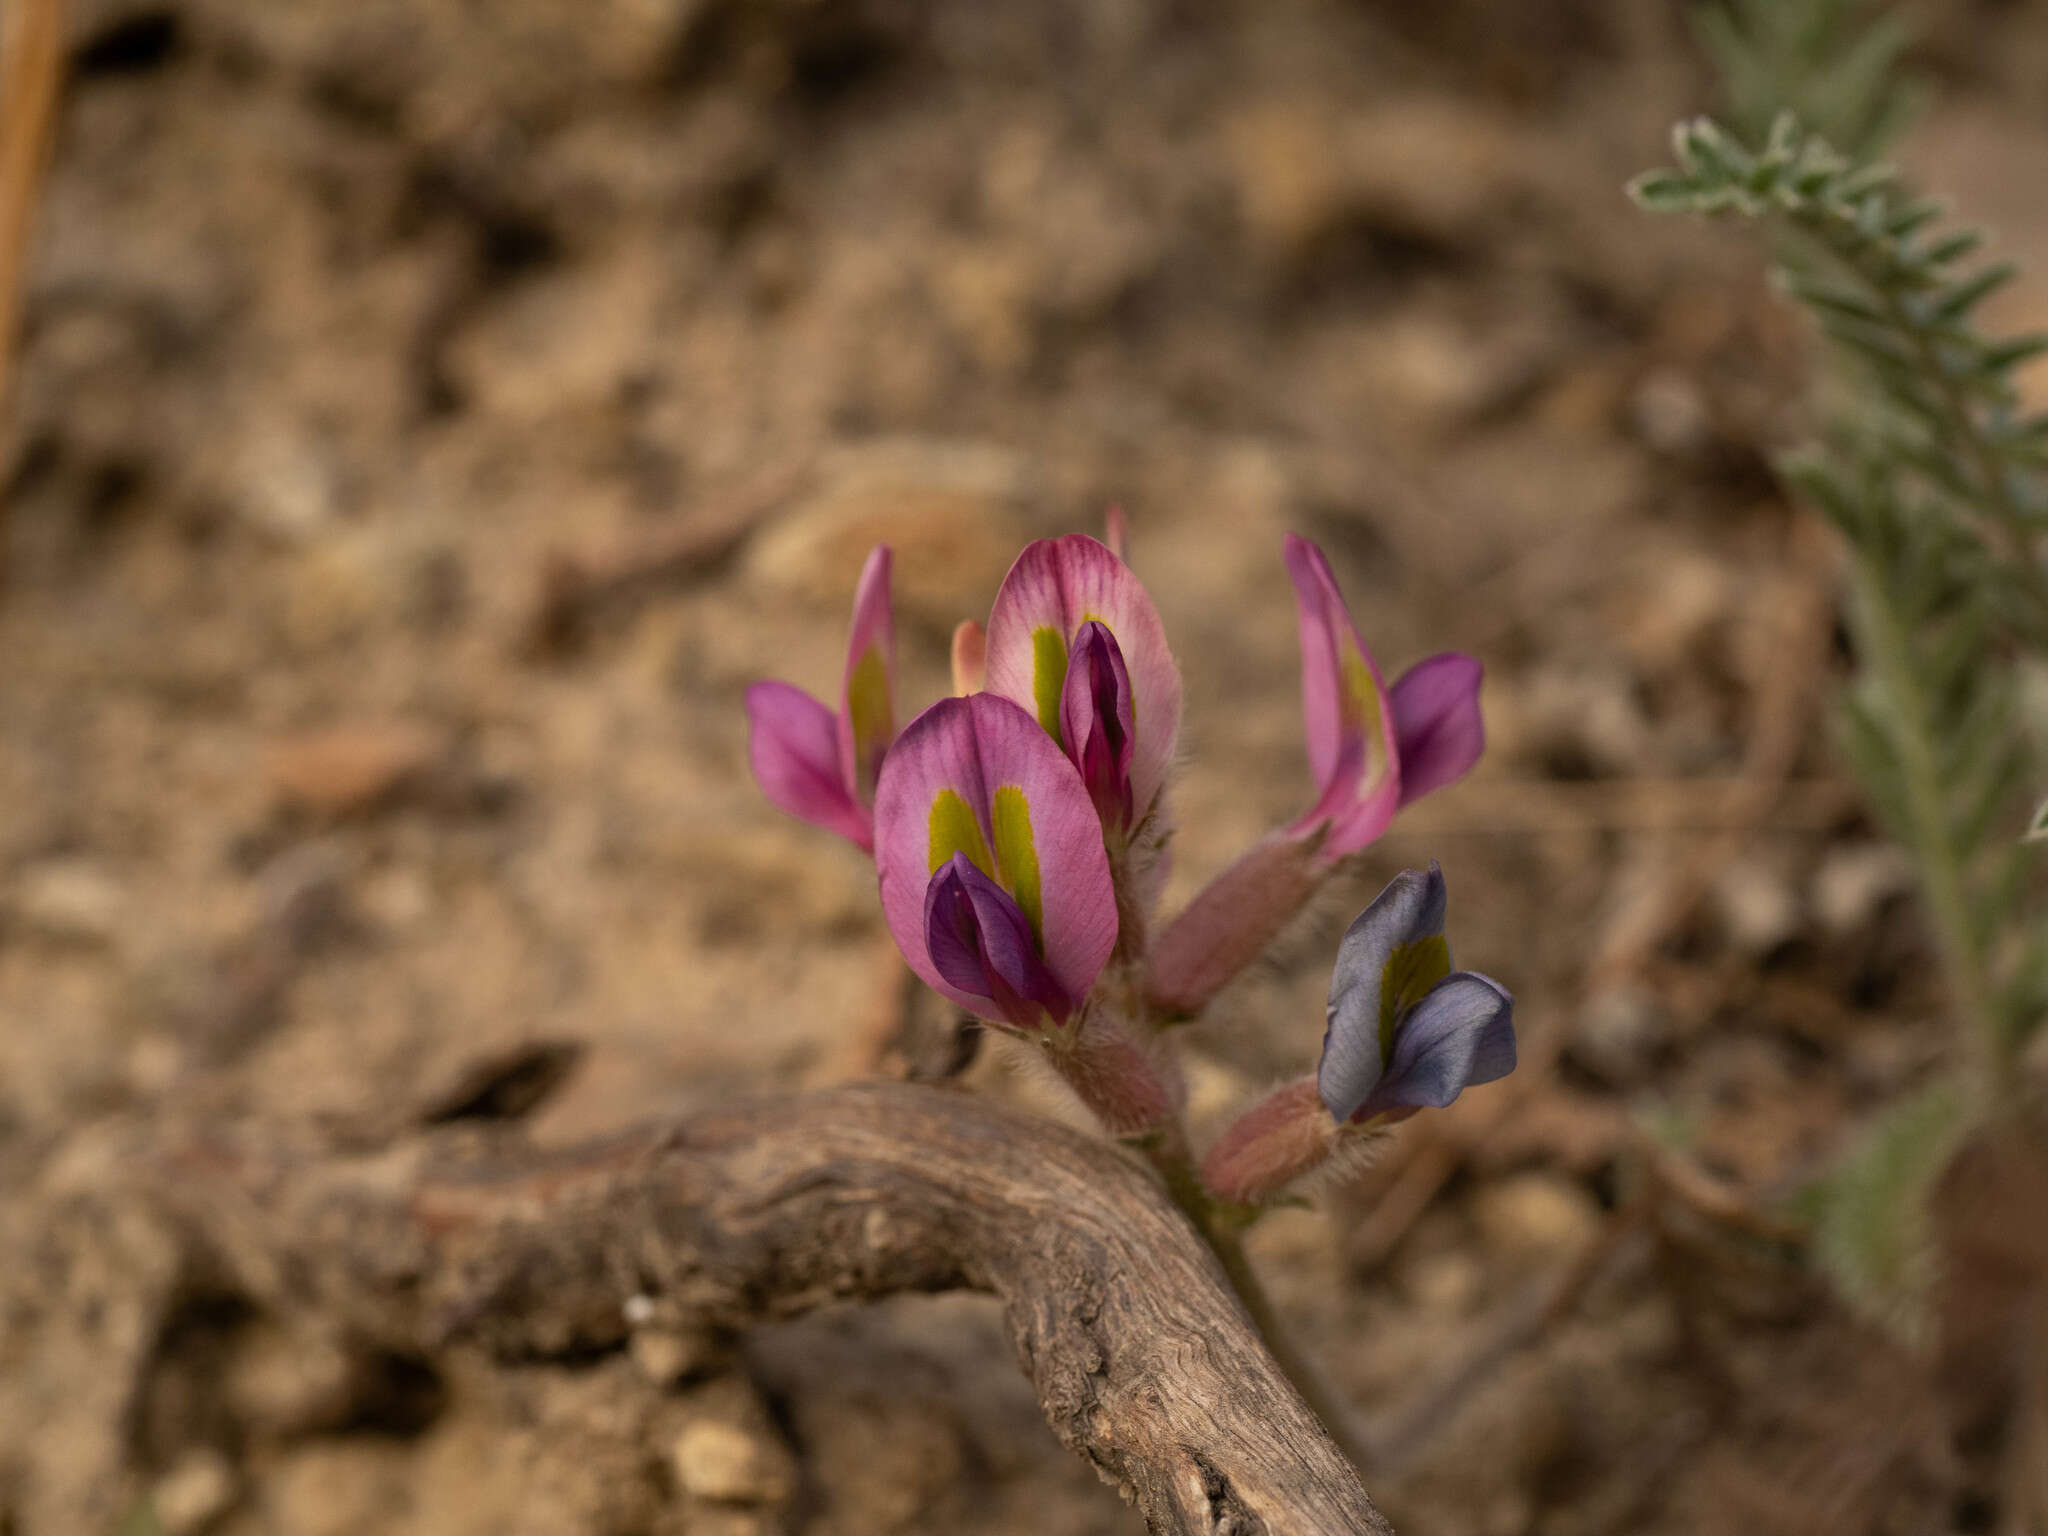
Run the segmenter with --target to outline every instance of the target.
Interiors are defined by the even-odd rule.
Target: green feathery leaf
[[[1885,1114],[1862,1143],[1810,1191],[1816,1255],[1851,1300],[1909,1332],[1923,1323],[1928,1254],[1927,1195],[1963,1133],[1998,1106],[2017,1079],[2017,1055],[2048,1022],[2048,925],[2037,916],[2044,875],[2021,841],[2048,841],[2048,801],[2019,834],[2023,787],[2048,781],[2048,746],[2021,728],[2020,662],[2048,660],[2048,412],[2021,414],[2017,369],[2048,351],[2048,336],[1989,337],[1974,326],[1985,300],[2013,277],[2012,263],[1983,261],[1978,231],[1943,229],[1941,204],[1911,192],[1878,156],[1913,110],[1913,89],[1899,77],[1904,28],[1855,0],[1722,0],[1695,13],[1702,39],[1719,68],[1735,134],[1701,118],[1674,130],[1675,166],[1640,177],[1630,190],[1647,210],[1752,218],[1771,227],[1782,285],[1833,342],[1851,405],[1822,443],[1781,460],[1781,477],[1840,531],[1852,552],[1848,614],[1859,670],[1841,700],[1839,741],[1884,826],[1913,856],[1955,1014],[1969,1048],[1954,1070]]]
[[[1934,1264],[1927,1199],[1972,1118],[1968,1092],[1955,1077],[1943,1077],[1881,1114],[1851,1151],[1808,1191],[1802,1213],[1812,1225],[1816,1255],[1853,1305],[1911,1339],[1923,1336],[1929,1322],[1924,1303]]]

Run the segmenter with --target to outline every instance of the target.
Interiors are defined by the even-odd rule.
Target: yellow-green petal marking
[[[1000,785],[992,800],[992,823],[1000,881],[1017,901],[1042,949],[1043,944],[1041,878],[1027,798],[1019,785]]]
[[[1401,1016],[1451,973],[1451,960],[1446,936],[1438,934],[1396,946],[1382,970],[1380,997],[1379,1044],[1383,1063],[1391,1061],[1396,1024]]]
[[[1033,690],[1039,723],[1063,747],[1060,720],[1060,706],[1067,672],[1069,655],[1066,637],[1054,626],[1040,626],[1033,631]]]
[[[863,778],[862,790],[871,794],[873,773],[881,749],[885,747],[893,733],[893,710],[886,665],[879,646],[871,646],[861,655],[847,682],[847,708],[853,736],[857,771]]]
[[[1346,726],[1354,726],[1363,732],[1366,749],[1366,761],[1369,766],[1381,752],[1382,725],[1379,692],[1369,666],[1356,648],[1348,644],[1343,647],[1341,659],[1342,681],[1340,706]]]
[[[935,874],[958,852],[963,852],[983,874],[996,878],[986,842],[971,807],[956,790],[942,788],[934,798],[929,817],[929,873]]]

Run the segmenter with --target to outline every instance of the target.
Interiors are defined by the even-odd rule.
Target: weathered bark
[[[866,1084],[795,1099],[738,1105],[562,1153],[446,1135],[357,1160],[299,1160],[215,1139],[174,1159],[169,1186],[241,1286],[294,1306],[330,1309],[370,1338],[429,1353],[462,1338],[517,1356],[610,1345],[628,1332],[628,1299],[671,1320],[734,1330],[840,1299],[973,1287],[999,1296],[1016,1349],[1055,1432],[1139,1508],[1155,1532],[1349,1536],[1387,1530],[1347,1463],[1271,1359],[1207,1249],[1148,1174],[1103,1142],[957,1093],[905,1084]]]

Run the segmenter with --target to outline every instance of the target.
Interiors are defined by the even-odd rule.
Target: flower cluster
[[[1135,1136],[1177,1119],[1184,1095],[1167,1028],[1190,1017],[1265,947],[1342,860],[1378,839],[1404,804],[1465,774],[1483,749],[1478,661],[1454,652],[1427,658],[1386,687],[1320,548],[1290,534],[1283,553],[1298,605],[1306,747],[1317,794],[1307,811],[1257,844],[1153,936],[1170,826],[1167,791],[1182,709],[1182,681],[1151,598],[1123,558],[1123,518],[1112,511],[1108,544],[1078,534],[1029,544],[1002,581],[985,628],[964,622],[954,637],[955,696],[933,704],[898,731],[890,551],[872,553],[859,583],[837,711],[786,683],[764,682],[748,691],[751,766],[770,800],[874,853],[885,920],[908,965],[930,986],[981,1020],[1033,1039],[1111,1130]],[[1492,980],[1450,968],[1442,873],[1406,871],[1354,921],[1339,949],[1319,1071],[1258,1103],[1224,1134],[1201,1168],[1213,1199],[1254,1208],[1326,1162],[1351,1140],[1513,1069],[1511,998]]]

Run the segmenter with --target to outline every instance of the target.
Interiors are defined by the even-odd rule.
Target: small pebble
[[[670,1387],[704,1371],[719,1355],[718,1343],[709,1333],[648,1326],[636,1328],[629,1341],[630,1357],[648,1382],[660,1387]]]
[[[340,1427],[355,1407],[359,1378],[357,1363],[335,1337],[263,1324],[246,1330],[240,1345],[225,1367],[222,1380],[223,1393],[243,1429],[273,1439],[293,1438]]]
[[[62,859],[37,866],[23,873],[12,908],[23,925],[45,937],[77,943],[102,944],[114,940],[129,918],[126,891],[105,869],[83,859]]]
[[[1469,1312],[1483,1290],[1483,1276],[1479,1265],[1466,1253],[1455,1249],[1442,1252],[1417,1256],[1401,1268],[1402,1285],[1409,1298],[1423,1311],[1442,1316],[1458,1316]]]
[[[1830,850],[1813,873],[1812,902],[1817,919],[1826,931],[1840,938],[1868,925],[1887,901],[1912,889],[1915,870],[1909,855],[1895,844],[1876,842],[1846,844]]]
[[[236,1498],[235,1471],[221,1452],[208,1448],[196,1448],[185,1453],[156,1483],[151,1491],[151,1506],[164,1536],[198,1536],[222,1518],[231,1508]]]
[[[1477,1222],[1490,1247],[1514,1259],[1551,1258],[1577,1250],[1599,1233],[1601,1214],[1597,1202],[1577,1183],[1542,1171],[1511,1176],[1480,1191],[1473,1207]]]
[[[1632,984],[1608,985],[1589,999],[1581,1010],[1572,1048],[1575,1058],[1611,1083],[1629,1083],[1641,1077],[1668,1032],[1668,1020],[1662,1003],[1646,988]]]
[[[1637,436],[1658,452],[1676,457],[1694,455],[1707,446],[1713,429],[1709,407],[1690,377],[1677,369],[1657,369],[1643,377],[1628,401],[1628,419]]]
[[[672,1454],[678,1484],[687,1494],[713,1502],[744,1504],[774,1504],[786,1501],[795,1489],[794,1459],[783,1445],[765,1435],[721,1420],[699,1419],[685,1427],[675,1441]]]
[[[1734,948],[1749,956],[1764,956],[1796,936],[1802,924],[1801,904],[1785,872],[1776,862],[1764,857],[1746,857],[1729,864],[1714,882],[1713,897],[1720,919]]]

